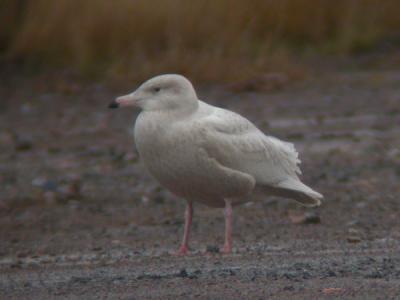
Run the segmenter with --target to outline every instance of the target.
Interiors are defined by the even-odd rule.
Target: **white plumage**
[[[134,133],[135,142],[140,155],[151,174],[164,186],[175,194],[188,200],[190,204],[193,200],[215,207],[223,207],[229,204],[239,204],[251,200],[253,193],[261,193],[291,198],[307,206],[318,206],[323,196],[302,183],[298,177],[300,173],[298,154],[293,144],[265,135],[252,123],[238,114],[224,109],[212,106],[198,99],[190,81],[179,75],[161,75],[149,80],[140,86],[134,93],[118,98],[111,106],[139,106],[143,110],[136,121]]]

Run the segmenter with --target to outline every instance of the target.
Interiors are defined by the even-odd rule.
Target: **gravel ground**
[[[400,299],[400,223],[398,219],[400,208],[400,72],[373,71],[324,74],[317,79],[294,83],[272,84],[267,91],[251,84],[251,91],[245,91],[247,85],[232,87],[215,86],[201,87],[198,94],[210,103],[239,112],[257,124],[264,132],[295,143],[302,158],[303,181],[327,197],[320,208],[306,209],[291,201],[277,198],[269,198],[234,208],[234,252],[231,256],[218,254],[223,241],[223,210],[196,205],[190,256],[182,258],[170,255],[177,247],[182,233],[184,202],[164,190],[147,174],[135,151],[131,130],[136,112],[126,110],[109,111],[106,107],[110,100],[134,87],[109,88],[102,84],[87,84],[66,76],[46,76],[31,78],[1,74],[0,105],[0,299],[182,299],[192,298],[209,299]]]

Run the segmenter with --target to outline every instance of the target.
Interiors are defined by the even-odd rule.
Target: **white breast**
[[[147,112],[141,114],[137,120],[135,126],[135,143],[141,158],[143,162],[153,176],[164,186],[176,194],[186,198],[191,187],[191,183],[188,179],[188,173],[195,171],[195,149],[190,143],[190,139],[187,139],[185,134],[176,129],[172,129],[172,119],[170,123],[156,114]]]

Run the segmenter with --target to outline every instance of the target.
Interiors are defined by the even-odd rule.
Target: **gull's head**
[[[138,107],[146,111],[176,109],[196,106],[198,101],[196,93],[190,81],[181,75],[169,74],[157,76],[148,80],[138,87],[135,91],[130,94],[116,98],[109,106],[111,108],[130,106]]]

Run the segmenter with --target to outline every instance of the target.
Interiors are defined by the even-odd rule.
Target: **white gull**
[[[135,143],[141,158],[152,175],[166,188],[178,196],[187,200],[184,234],[178,254],[187,254],[193,212],[192,201],[197,201],[212,207],[225,207],[225,241],[223,252],[228,253],[232,252],[232,206],[250,201],[255,194],[280,196],[293,199],[306,206],[318,206],[323,196],[301,182],[298,176],[300,174],[298,154],[292,144],[264,134],[247,119],[234,112],[210,105],[198,99],[192,84],[184,76],[169,74],[155,77],[145,82],[133,93],[117,98],[109,107],[134,106],[142,109],[135,123],[134,134]]]

